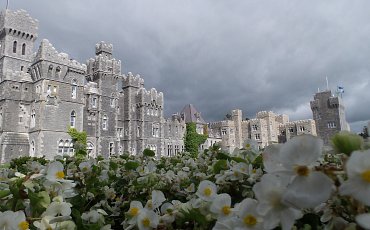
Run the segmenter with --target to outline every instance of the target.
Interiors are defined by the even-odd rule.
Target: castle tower
[[[346,120],[345,115],[345,108],[343,104],[342,99],[336,96],[333,96],[330,90],[327,91],[319,92],[314,95],[314,100],[310,102],[311,108],[313,114],[313,118],[316,123],[316,127],[317,135],[323,139],[326,145],[330,144],[330,138],[340,131],[345,130],[349,131],[349,125]]]
[[[6,70],[10,69],[14,71],[22,71],[26,72],[30,64],[32,57],[34,43],[37,37],[38,24],[37,20],[31,18],[27,12],[23,10],[16,11],[4,10],[0,15],[0,76],[2,81]]]
[[[88,130],[88,139],[90,146],[94,146],[93,153],[102,154],[106,157],[112,154],[118,153],[120,148],[119,143],[120,134],[117,134],[119,130],[121,133],[122,127],[118,123],[118,116],[122,104],[121,100],[120,87],[122,83],[123,76],[121,74],[121,61],[117,60],[112,57],[113,49],[113,45],[103,42],[96,43],[95,50],[96,57],[87,60],[87,71],[86,80],[89,82],[94,82],[94,85],[91,84],[86,90],[86,101],[89,106],[85,107],[84,116],[84,126],[85,130]]]
[[[242,126],[241,128],[242,122],[242,111],[238,109],[234,109],[236,110],[232,110],[232,120],[234,121],[235,125],[235,146],[239,148],[242,148],[243,143],[242,134]]]

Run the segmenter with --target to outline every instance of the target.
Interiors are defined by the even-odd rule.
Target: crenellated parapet
[[[37,39],[38,33],[37,35],[38,27],[39,23],[37,19],[33,19],[25,10],[18,10],[16,11],[6,10],[1,12],[0,17],[0,26],[4,31],[2,32],[15,37],[20,37],[23,39],[28,39],[33,41]]]
[[[95,58],[91,58],[87,60],[87,73],[90,74],[97,72],[107,73],[109,74],[120,75],[121,73],[121,61],[114,58],[110,58],[102,54],[98,54]]]
[[[276,116],[275,113],[274,113],[271,111],[261,111],[257,113],[256,117],[260,119],[262,119],[268,117],[274,117]]]
[[[97,83],[93,82],[86,82],[88,83],[84,86],[84,90],[85,94],[88,94],[101,95],[101,91],[100,93]]]
[[[142,88],[144,87],[144,79],[138,74],[134,76],[131,72],[128,72],[128,74],[124,76],[123,81],[123,88],[129,87]]]
[[[107,43],[103,41],[100,42],[95,45],[95,51],[96,55],[103,54],[101,53],[113,54],[113,45],[109,43]]]
[[[37,53],[36,52],[35,63],[39,60],[48,61],[54,63],[56,69],[58,64],[66,66],[72,69],[73,70],[85,73],[87,68],[85,64],[82,64],[75,60],[69,58],[69,55],[65,53],[59,53],[55,48],[47,39],[43,39],[40,44],[40,46]],[[49,68],[54,68],[54,66],[53,66]]]
[[[161,108],[163,108],[164,101],[163,98],[163,93],[161,92],[157,92],[157,90],[153,88],[149,90],[147,90],[144,88],[140,88],[137,92],[137,96],[136,96],[139,102],[144,105],[152,105]]]

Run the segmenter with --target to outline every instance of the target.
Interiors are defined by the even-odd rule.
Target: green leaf
[[[227,162],[226,160],[219,160],[214,164],[213,169],[214,173],[216,174],[220,172],[222,170],[226,170],[228,169]]]
[[[139,167],[140,164],[138,162],[134,161],[130,161],[126,163],[125,162],[125,166],[124,164],[126,170],[134,170],[138,167]]]
[[[184,224],[183,223],[187,222],[191,222],[192,221],[197,222],[200,226],[204,226],[207,224],[207,220],[205,216],[201,213],[199,209],[192,209],[190,210],[184,211],[186,210],[181,210],[180,213],[184,216],[178,220],[181,223],[180,226]]]
[[[231,159],[230,156],[226,153],[222,152],[218,152],[216,156],[216,159],[221,160],[221,159],[224,160],[230,160]]]
[[[361,150],[363,145],[363,140],[360,136],[346,131],[342,131],[335,135],[331,140],[333,146],[335,150],[339,153],[343,153],[349,156],[352,152],[357,150]]]
[[[155,156],[155,152],[152,150],[148,149],[144,149],[143,154],[144,156],[153,157]]]
[[[0,193],[0,199],[5,197],[11,194],[10,190],[1,190]]]

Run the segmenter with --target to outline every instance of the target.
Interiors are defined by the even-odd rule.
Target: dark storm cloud
[[[101,40],[113,43],[116,58],[121,59],[124,66],[123,70],[141,74],[145,80],[146,87],[154,87],[164,92],[166,113],[168,115],[180,110],[186,103],[193,103],[202,113],[206,120],[219,120],[234,107],[242,109],[245,117],[254,117],[256,112],[263,110],[271,110],[288,113],[292,119],[312,118],[309,103],[317,88],[326,89],[325,77],[328,76],[330,87],[334,91],[338,84],[345,87],[344,101],[346,105],[348,121],[354,125],[355,131],[359,131],[364,123],[370,116],[370,92],[369,88],[370,62],[370,26],[369,1],[286,1],[220,1],[216,0],[200,1],[163,1],[65,0],[61,1],[39,0],[26,1],[12,0],[10,9],[26,9],[32,16],[40,20],[39,38],[48,38],[57,50],[69,53],[71,57],[83,62],[93,55],[95,43]]]

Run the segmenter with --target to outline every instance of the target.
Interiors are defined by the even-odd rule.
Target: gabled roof
[[[194,123],[202,124],[206,124],[205,120],[202,118],[201,114],[197,110],[192,104],[187,104],[182,110],[180,114],[180,115],[184,117],[185,123],[196,122]]]

